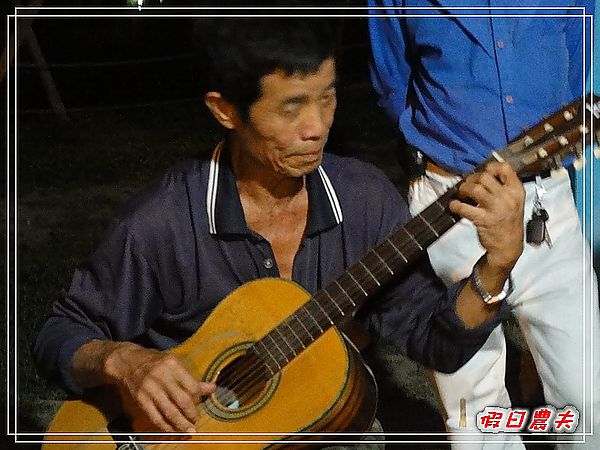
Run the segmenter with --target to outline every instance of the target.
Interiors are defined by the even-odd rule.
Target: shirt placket
[[[256,266],[258,269],[260,278],[271,277],[280,277],[279,271],[272,247],[267,240],[260,236],[256,235],[253,240],[254,242],[253,248],[254,250],[252,255],[255,260]]]
[[[515,63],[511,60],[513,51],[510,32],[510,21],[519,19],[501,18],[496,18],[492,17],[490,20],[492,37],[494,44],[494,54],[498,77],[498,85],[501,104],[505,137],[508,142],[509,136],[513,135],[513,122],[512,118],[515,117],[515,109],[518,101],[522,100],[517,97],[511,77],[510,65]]]

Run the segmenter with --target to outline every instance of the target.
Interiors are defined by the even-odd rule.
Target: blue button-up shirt
[[[41,371],[76,393],[81,391],[70,376],[71,359],[78,348],[93,339],[132,341],[151,348],[168,349],[184,341],[196,331],[219,302],[242,284],[259,278],[280,276],[270,243],[247,226],[228,152],[218,145],[210,161],[187,161],[178,165],[132,200],[115,219],[108,234],[95,253],[76,270],[67,296],[55,303],[33,346],[35,360]],[[293,263],[292,279],[311,294],[331,282],[401,224],[410,219],[407,205],[390,181],[376,167],[351,159],[325,154],[321,166],[306,177],[309,205],[307,229]],[[366,324],[374,331],[390,339],[412,358],[442,371],[454,371],[473,355],[500,320],[499,316],[472,330],[466,330],[455,312],[455,302],[462,283],[446,289],[435,276],[425,255],[421,262],[399,277],[395,285],[368,303],[364,315]]]
[[[585,6],[587,14],[594,11],[594,1],[527,1],[507,2],[475,0],[462,1],[459,9],[448,0],[368,0],[371,7],[419,7],[411,10],[370,10],[370,14],[401,14],[401,18],[370,18],[369,25],[373,56],[372,79],[379,96],[379,103],[396,122],[408,142],[425,153],[440,165],[456,173],[469,172],[488,157],[492,150],[501,148],[523,131],[572,100],[583,95],[583,76],[589,66],[589,53],[584,64],[582,10],[566,10],[565,6]],[[505,17],[448,17],[452,14],[497,14]],[[490,9],[490,7],[529,6],[527,10]],[[528,17],[510,18],[506,14],[526,14]],[[410,17],[409,14],[426,14],[428,17]],[[553,17],[533,17],[537,15],[550,13]],[[560,9],[546,10],[541,8],[554,6]],[[479,5],[486,9],[468,9]],[[580,17],[563,17],[566,13]],[[426,6],[440,9],[419,9]]]

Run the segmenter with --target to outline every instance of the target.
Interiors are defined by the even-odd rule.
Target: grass
[[[220,131],[214,126],[198,101],[180,105],[159,107],[148,109],[135,109],[72,114],[69,122],[64,122],[52,116],[21,118],[19,125],[19,193],[23,195],[49,187],[67,189],[121,183],[141,183],[155,175],[164,167],[181,158],[197,156],[217,139]]]

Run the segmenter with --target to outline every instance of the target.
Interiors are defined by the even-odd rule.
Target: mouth
[[[298,157],[302,158],[313,159],[321,157],[323,151],[322,148],[318,148],[320,149],[308,151],[295,153],[289,156],[294,157]]]
[[[310,172],[316,169],[320,163],[323,155],[322,149],[314,150],[309,151],[295,152],[294,153],[288,154],[284,161],[281,162],[288,172],[292,171],[295,176],[305,175]]]

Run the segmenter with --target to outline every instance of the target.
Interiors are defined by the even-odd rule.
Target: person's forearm
[[[479,294],[475,290],[470,278],[459,294],[456,303],[456,310],[457,314],[464,324],[466,328],[474,328],[494,317],[498,310],[501,302],[497,302],[489,305],[484,302]],[[492,294],[496,294],[502,291],[504,285],[510,273],[511,267],[494,265],[489,263],[485,255],[477,262],[479,277],[486,291]]]
[[[127,342],[118,342],[106,340],[93,340],[80,347],[74,354],[71,365],[71,373],[74,380],[83,388],[90,388],[102,385],[113,384],[118,380],[120,371],[127,354],[133,348],[137,347],[135,344]]]

